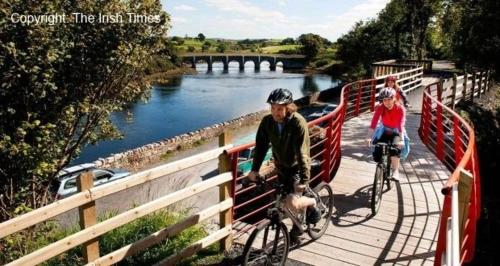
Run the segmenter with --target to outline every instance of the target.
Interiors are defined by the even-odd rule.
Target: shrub
[[[326,65],[329,64],[329,60],[325,59],[321,59],[321,60],[316,61],[314,65],[318,68]]]
[[[138,219],[113,230],[105,234],[99,238],[99,249],[101,254],[107,254],[124,246],[139,240],[157,231],[183,220],[187,215],[187,213],[177,213],[166,210],[162,210]],[[79,231],[77,226],[67,229],[60,228],[56,222],[47,222],[34,228],[17,233],[0,240],[0,264],[5,264],[63,238]],[[133,256],[128,257],[119,264],[121,265],[151,265],[181,250],[190,244],[206,236],[207,232],[200,225],[196,225],[189,228],[176,235]],[[76,247],[46,262],[45,265],[83,265],[82,251],[81,247]],[[214,244],[201,252],[183,262],[184,265],[196,265],[201,261],[209,260],[215,263],[223,259],[222,253],[219,252],[218,244]],[[105,220],[114,216],[118,213],[116,211],[106,213],[99,218],[99,222]]]

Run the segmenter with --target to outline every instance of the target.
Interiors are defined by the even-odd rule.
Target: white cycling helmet
[[[388,87],[384,87],[386,88],[381,89],[379,93],[378,98],[381,100],[394,97],[396,95],[396,91],[393,89]]]

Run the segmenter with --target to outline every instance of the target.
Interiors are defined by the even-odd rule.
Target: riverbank
[[[269,113],[269,109],[261,111],[252,113],[227,121],[189,132],[149,144],[117,154],[112,154],[105,158],[100,158],[94,162],[98,167],[107,168],[120,168],[125,169],[131,172],[136,172],[151,168],[168,162],[173,161],[218,147],[218,136],[224,132],[230,132],[233,142],[256,131],[259,123],[263,117]],[[298,99],[295,102],[299,107],[304,115],[317,111],[317,102],[333,102],[338,98],[340,90],[340,84],[339,86],[321,91]]]
[[[186,74],[195,74],[197,73],[196,69],[190,67],[184,66],[172,69],[162,72],[157,72],[152,74],[145,77],[147,81],[154,85],[165,85],[169,84],[171,80],[179,76]]]

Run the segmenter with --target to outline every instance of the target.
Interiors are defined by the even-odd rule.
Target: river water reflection
[[[93,161],[99,158],[131,149],[166,138],[181,134],[217,123],[233,119],[246,114],[269,108],[265,102],[270,91],[276,88],[287,88],[291,90],[295,99],[311,93],[337,86],[338,81],[326,75],[318,75],[308,76],[296,73],[286,73],[278,66],[277,71],[270,71],[267,62],[262,63],[260,71],[255,73],[253,63],[249,62],[245,66],[245,70],[240,72],[237,63],[230,63],[228,73],[223,73],[222,63],[213,63],[213,72],[207,73],[207,64],[197,64],[198,75],[186,75],[174,79],[169,86],[153,86],[150,99],[146,102],[139,102],[132,105],[126,110],[112,114],[112,119],[124,135],[124,140],[105,141],[85,147],[79,157],[71,163],[73,164]],[[133,114],[132,120],[126,113]]]

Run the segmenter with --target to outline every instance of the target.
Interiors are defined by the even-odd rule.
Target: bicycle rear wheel
[[[319,197],[319,201],[317,198],[317,206],[320,210],[322,214],[319,222],[315,224],[308,224],[308,229],[307,231],[310,237],[315,240],[319,239],[326,231],[330,223],[331,218],[333,210],[333,204],[334,202],[332,188],[328,184],[322,183],[318,188],[314,190]]]
[[[384,174],[383,166],[381,164],[377,164],[372,191],[371,200],[371,205],[372,215],[375,215],[378,211],[380,207],[382,195],[383,186]]]
[[[289,244],[290,242],[287,228],[283,222],[279,222],[278,224],[273,224],[270,220],[266,220],[255,229],[247,241],[243,253],[243,265],[275,265],[280,266],[285,265],[289,249]]]

